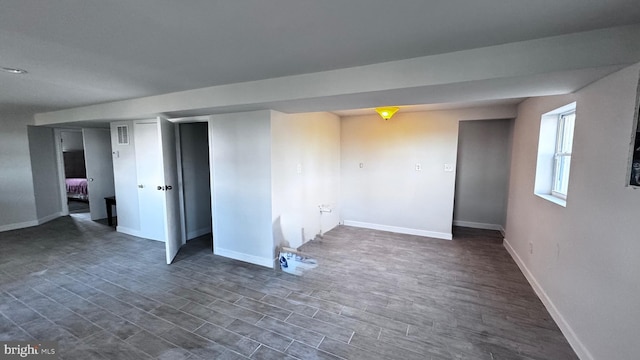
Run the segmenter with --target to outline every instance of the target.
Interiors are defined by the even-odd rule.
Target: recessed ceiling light
[[[26,74],[27,72],[26,70],[17,68],[1,67],[0,68],[1,71],[13,74]]]

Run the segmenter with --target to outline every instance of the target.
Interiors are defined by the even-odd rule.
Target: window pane
[[[576,101],[546,113],[541,116],[534,193],[559,205],[566,206],[570,166],[576,118]],[[557,199],[547,198],[549,195]]]
[[[562,120],[561,124],[562,128],[562,136],[560,139],[559,152],[566,153],[570,154],[572,150],[573,136],[575,124],[575,112],[568,114],[562,116]]]
[[[562,177],[561,173],[562,169],[561,162],[561,158],[557,156],[556,157],[554,161],[554,173],[553,186],[552,191],[555,192],[560,192],[560,190],[561,186],[560,181]]]
[[[555,162],[554,176],[553,187],[553,191],[562,194],[566,196],[568,191],[569,170],[571,157],[569,156],[557,156]]]

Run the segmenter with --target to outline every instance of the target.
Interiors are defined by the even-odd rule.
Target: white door
[[[138,121],[134,123],[134,138],[138,193],[138,201],[140,225],[140,232],[142,237],[160,241],[165,241],[165,192],[157,188],[164,186],[164,180],[163,163],[159,133],[159,128],[157,120],[154,120]]]
[[[167,264],[171,264],[183,243],[180,216],[177,170],[177,157],[176,146],[175,125],[167,120],[159,117],[158,119],[162,159],[162,165],[164,181],[163,189],[165,204],[164,208],[165,214],[165,220],[164,225],[165,234],[166,258]]]
[[[115,192],[113,166],[110,129],[83,129],[82,131],[84,146],[85,163],[88,187],[89,204],[91,219],[94,220],[103,219],[107,217],[104,197],[114,196]]]

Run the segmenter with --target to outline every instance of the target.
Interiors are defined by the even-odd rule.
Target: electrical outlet
[[[298,163],[296,168],[297,174],[301,174],[302,172],[302,164],[300,163]]]
[[[360,162],[362,163],[359,163],[359,168],[364,168],[364,163]]]
[[[444,171],[447,172],[452,172],[454,171],[454,167],[453,164],[444,164]]]
[[[415,166],[415,170],[418,171],[422,171],[422,168],[420,163],[416,163]]]

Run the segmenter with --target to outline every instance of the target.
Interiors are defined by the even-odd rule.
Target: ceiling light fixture
[[[0,66],[0,70],[11,74],[26,74],[27,72],[26,70],[17,68],[1,67]]]
[[[399,107],[381,107],[379,108],[375,108],[375,111],[385,120],[389,120],[399,109]]]

